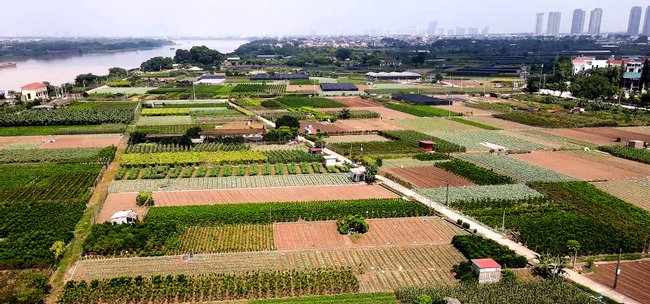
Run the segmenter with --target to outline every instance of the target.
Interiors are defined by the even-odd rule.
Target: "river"
[[[139,67],[141,63],[152,57],[160,56],[173,57],[176,51],[169,48],[182,49],[188,49],[194,46],[204,45],[210,48],[215,49],[223,53],[228,53],[233,51],[241,45],[248,42],[243,40],[175,40],[176,45],[147,50],[92,54],[78,56],[50,58],[44,59],[30,59],[16,62],[18,67],[0,69],[0,91],[17,90],[23,85],[34,82],[48,81],[55,85],[73,81],[78,74],[92,73],[98,75],[106,75],[110,67],[134,68]]]

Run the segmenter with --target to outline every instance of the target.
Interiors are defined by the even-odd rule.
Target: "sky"
[[[607,32],[620,32],[626,30],[630,7],[650,5],[639,0],[527,0],[453,0],[339,0],[317,1],[301,0],[114,0],[0,0],[0,36],[64,36],[137,37],[210,36],[214,37],[235,36],[276,36],[310,34],[364,34],[373,28],[394,33],[399,30],[414,27],[424,30],[430,21],[437,20],[440,28],[471,27],[489,27],[491,33],[517,33],[534,31],[535,13],[539,12],[562,11],[561,32],[569,32],[573,9],[580,8],[588,11],[599,6],[604,10],[602,31]]]

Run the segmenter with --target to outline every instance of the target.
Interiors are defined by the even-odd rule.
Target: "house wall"
[[[41,88],[43,89],[23,90],[21,93],[22,100],[26,101],[30,101],[38,99],[48,99],[49,97],[47,93],[47,89],[45,88]]]

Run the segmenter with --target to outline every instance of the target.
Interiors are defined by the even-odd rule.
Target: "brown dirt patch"
[[[138,215],[139,220],[143,220],[145,213],[146,215],[147,208],[137,206],[136,201],[137,193],[110,193],[107,197],[103,204],[102,209],[97,219],[96,223],[103,223],[109,221],[113,214],[119,211],[126,210],[134,210]]]
[[[361,185],[335,186],[301,187],[246,189],[223,189],[217,190],[183,191],[154,192],[154,200],[156,206],[210,205],[222,204],[251,203],[278,202],[296,202],[363,199],[380,198],[395,198],[399,196],[379,185]],[[133,202],[135,202],[135,193],[133,197]]]
[[[446,187],[447,183],[445,182],[448,180],[451,187],[472,186],[476,184],[464,178],[436,167],[410,167],[408,168],[392,168],[387,170],[388,172],[397,176],[402,179],[407,181],[419,188],[437,188]]]
[[[318,85],[287,85],[286,91],[289,92],[320,92],[321,90],[320,86]]]
[[[344,104],[352,108],[378,107],[380,107],[383,105],[379,103],[371,100],[369,100],[363,99],[358,97],[342,97],[338,98],[330,98],[336,101]]]
[[[527,154],[509,155],[511,157],[576,178],[587,181],[611,180],[626,179],[638,179],[650,177],[650,166],[619,158],[613,157],[609,155],[597,152],[546,152],[537,151]]]
[[[285,223],[274,224],[274,237],[275,245],[278,250],[290,250],[313,249],[391,246],[432,245],[450,244],[453,235],[463,234],[462,230],[439,218],[431,217],[422,217],[420,218],[378,219],[372,219],[366,220],[370,227],[368,233],[354,236],[342,235],[338,233],[335,221],[319,222]]]
[[[351,120],[339,120],[333,123],[327,123],[312,121],[301,121],[301,130],[310,125],[314,128],[323,132],[335,133],[338,132],[362,132],[379,131],[398,130],[402,130],[403,128],[392,124],[385,120],[379,119],[355,119]]]
[[[643,261],[634,261],[621,263],[621,272],[618,283],[617,290],[625,295],[630,297],[642,303],[650,304],[650,280],[650,260],[645,260]],[[592,274],[587,275],[587,277],[604,285],[612,287],[614,280],[616,268],[616,263],[597,264],[596,266],[598,271]]]
[[[42,149],[65,148],[100,148],[119,145],[123,135],[56,135],[54,136],[32,136],[0,137],[0,146],[4,146],[12,144],[30,144],[39,145],[38,147]]]
[[[364,110],[368,110],[380,114],[383,119],[393,120],[396,119],[408,119],[417,118],[416,116],[409,114],[390,109],[383,107],[370,107],[372,108],[367,108]]]
[[[620,128],[577,128],[575,129],[554,129],[546,130],[546,132],[570,138],[593,143],[599,145],[616,145],[625,144],[630,140],[642,140],[646,142],[650,142],[650,134],[646,134],[635,132],[632,130],[627,130]],[[620,143],[614,142],[617,137],[622,138]]]
[[[436,106],[434,107],[439,108],[447,110],[452,110],[450,111],[461,113],[467,116],[480,115],[490,115],[494,114],[494,112],[468,107],[465,102],[453,102],[452,106]]]

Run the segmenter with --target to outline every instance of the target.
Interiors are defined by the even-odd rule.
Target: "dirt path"
[[[81,219],[76,225],[73,239],[67,247],[64,255],[58,267],[50,279],[50,283],[52,286],[52,291],[46,300],[47,303],[55,303],[61,292],[65,282],[70,276],[78,259],[81,257],[83,249],[82,245],[87,236],[90,234],[90,230],[94,222],[94,218],[97,210],[101,209],[102,204],[104,199],[108,193],[108,189],[116,174],[119,169],[119,160],[126,149],[128,139],[124,136],[118,147],[114,160],[103,173],[100,181],[94,190]]]

